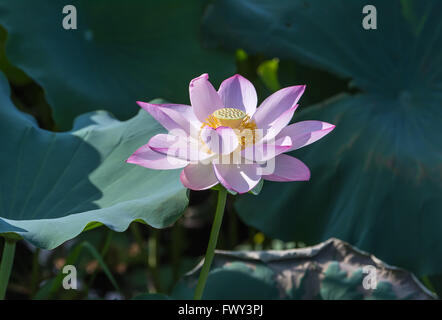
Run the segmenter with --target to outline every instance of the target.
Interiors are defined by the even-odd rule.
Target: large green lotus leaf
[[[46,90],[48,102],[52,105],[56,122],[63,129],[71,129],[73,117],[83,113],[99,109],[109,110],[120,119],[127,119],[138,111],[135,100],[147,101],[160,96],[172,102],[181,103],[188,101],[188,81],[206,71],[216,83],[234,71],[234,58],[225,54],[204,48],[201,43],[199,33],[201,17],[206,4],[205,0],[188,1],[174,0],[161,1],[145,0],[120,1],[116,0],[75,0],[66,2],[61,0],[22,0],[16,1],[0,0],[0,24],[8,30],[7,55],[11,62],[22,69]],[[68,4],[76,6],[77,16],[77,30],[65,30],[61,25],[66,14],[62,14],[63,7]]]
[[[5,48],[5,44],[7,36],[6,30],[4,30],[0,25],[0,68],[5,74],[10,82],[16,85],[24,85],[30,82],[31,80],[23,71],[19,69],[12,65],[8,60],[6,56]]]
[[[435,298],[412,274],[406,271],[386,264],[375,257],[354,247],[343,241],[333,238],[315,246],[297,249],[274,251],[217,251],[208,279],[203,299],[324,299],[328,300],[357,299],[431,299]],[[202,264],[197,267],[183,278],[177,285],[172,294],[172,298],[179,299],[191,299]],[[371,276],[365,282],[376,286],[376,289],[364,288],[364,280],[367,276]]]
[[[317,143],[291,153],[310,166],[312,173],[310,182],[294,183],[278,183],[266,182],[259,197],[240,196],[236,205],[243,220],[273,237],[310,243],[336,236],[375,254],[385,261],[408,268],[419,274],[431,274],[439,272],[442,264],[442,245],[437,241],[442,226],[441,203],[442,142],[439,120],[442,116],[441,104],[430,101],[415,102],[390,100],[368,95],[347,96],[343,95],[324,103],[309,108],[297,115],[296,120],[319,119],[336,124],[334,132]]]
[[[440,273],[442,262],[442,243],[438,240],[442,224],[442,132],[440,125],[442,114],[442,21],[439,16],[442,6],[441,1],[370,1],[377,9],[377,30],[365,30],[362,26],[364,0],[346,1],[341,0],[319,1],[308,0],[272,1],[247,1],[217,0],[205,19],[207,32],[213,41],[232,46],[238,46],[237,37],[242,34],[241,47],[249,51],[299,60],[352,79],[355,85],[363,92],[354,96],[343,96],[306,109],[295,116],[295,121],[308,120],[323,120],[337,125],[333,133],[316,143],[293,153],[309,166],[312,173],[311,180],[306,183],[266,183],[259,197],[240,196],[237,207],[243,220],[270,235],[285,240],[299,240],[311,244],[336,236],[376,255],[389,263],[408,268],[419,275]]]
[[[442,57],[440,53],[442,45],[441,41],[442,23],[440,17],[442,3],[438,0],[374,0],[368,2],[364,0],[331,0],[327,1],[315,0],[246,0],[242,1],[230,0],[215,0],[204,19],[206,42],[213,46],[240,47],[251,53],[262,53],[272,57],[296,59],[352,79],[357,87],[363,90],[394,94],[407,90],[421,88],[436,88],[441,82]],[[362,13],[363,7],[369,4],[377,8],[377,30],[365,30],[362,25],[362,20],[367,15]]]
[[[161,228],[172,224],[182,213],[187,203],[186,189],[179,182],[179,171],[153,171],[124,162],[137,148],[146,143],[151,136],[161,131],[155,120],[142,110],[133,118],[124,122],[117,121],[106,112],[102,111],[87,114],[77,118],[72,131],[61,133],[50,132],[39,128],[31,117],[18,111],[12,104],[9,98],[10,92],[7,81],[0,73],[0,234],[18,234],[38,247],[51,249],[76,236],[91,222],[101,223],[116,231],[124,231],[133,220],[143,221],[156,228]]]

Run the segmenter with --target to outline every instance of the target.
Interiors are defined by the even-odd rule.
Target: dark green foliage
[[[332,239],[313,247],[281,251],[241,251],[235,252],[221,251],[216,255],[203,299],[316,299],[327,300],[384,299],[388,300],[405,299],[430,299],[434,298],[410,273],[387,265],[373,257],[337,239]],[[184,277],[176,287],[171,297],[175,299],[191,299],[201,266],[200,266]],[[364,289],[363,284],[364,277],[368,275],[363,272],[363,267],[370,265],[376,268],[377,285],[375,289]]]
[[[375,254],[389,263],[405,267],[421,275],[439,273],[442,262],[442,243],[437,241],[442,225],[442,187],[441,183],[442,137],[440,126],[442,115],[442,43],[441,39],[442,21],[439,16],[442,6],[441,1],[371,1],[377,8],[378,30],[365,30],[362,26],[362,9],[367,3],[362,0],[351,1],[337,0],[328,1],[300,0],[274,1],[270,0],[254,1],[217,0],[204,18],[206,42],[214,46],[240,47],[251,53],[296,60],[352,80],[352,86],[362,92],[353,96],[343,95],[306,109],[302,100],[299,114],[295,116],[295,121],[317,119],[332,123],[337,126],[333,133],[317,143],[293,153],[310,167],[313,176],[308,183],[266,183],[259,197],[246,196],[238,199],[237,208],[244,221],[271,236],[290,241],[301,241],[311,244],[336,236]],[[306,90],[317,91],[317,86]],[[330,86],[326,81],[320,87]]]
[[[61,129],[66,130],[71,128],[74,117],[86,112],[102,109],[109,110],[122,121],[136,114],[139,108],[134,102],[138,100],[149,101],[159,96],[172,102],[188,104],[188,84],[191,79],[205,72],[210,73],[213,79],[217,83],[234,72],[234,58],[225,54],[204,48],[200,42],[199,27],[206,0],[200,0],[188,2],[178,0],[168,1],[155,1],[135,0],[129,1],[107,0],[76,0],[68,2],[59,0],[45,0],[41,1],[28,0],[24,1],[0,1],[0,23],[9,33],[6,49],[7,56],[12,63],[22,69],[46,90],[47,98],[54,111],[54,118]],[[65,30],[62,26],[63,15],[62,10],[66,4],[75,5],[77,12],[78,21],[76,30]]]

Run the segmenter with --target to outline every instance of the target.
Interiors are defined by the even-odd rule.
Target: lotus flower
[[[159,134],[152,137],[148,143],[137,150],[127,161],[147,168],[161,170],[183,168],[180,179],[184,186],[193,190],[202,190],[211,188],[220,183],[227,189],[241,194],[249,191],[255,187],[261,179],[280,182],[310,180],[310,169],[301,161],[284,153],[303,147],[316,141],[332,131],[335,126],[321,121],[304,121],[288,125],[298,105],[297,103],[305,90],[305,86],[293,86],[282,89],[272,94],[257,107],[257,93],[252,83],[240,75],[235,75],[223,81],[217,92],[212,85],[206,73],[190,81],[189,89],[191,106],[178,104],[152,104],[144,102],[136,102],[147,111],[167,130],[169,134]]]

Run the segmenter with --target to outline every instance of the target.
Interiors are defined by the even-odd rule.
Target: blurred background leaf
[[[6,55],[5,47],[7,36],[7,31],[2,27],[0,27],[0,68],[11,83],[15,85],[25,85],[32,81],[24,72],[15,66],[10,63]]]
[[[377,9],[378,30],[365,30],[362,26],[362,9],[367,3],[361,0],[352,1],[334,0],[330,1],[296,0],[274,2],[269,0],[253,1],[215,0],[204,17],[205,42],[210,46],[235,49],[240,47],[248,53],[286,60],[331,72],[345,79],[351,79],[352,95],[342,95],[303,110],[305,101],[301,99],[301,112],[295,116],[294,121],[318,119],[338,125],[332,134],[314,145],[292,153],[305,161],[312,171],[311,182],[283,184],[266,183],[259,197],[243,196],[238,199],[237,208],[243,220],[269,236],[287,241],[300,241],[313,245],[334,235],[375,254],[385,261],[408,269],[421,276],[439,274],[442,263],[442,244],[436,240],[442,225],[442,136],[439,123],[442,116],[442,43],[441,38],[442,22],[439,16],[442,6],[441,1],[371,1]],[[325,80],[307,91],[330,86]],[[299,67],[296,77],[309,77]],[[284,73],[292,73],[286,66]]]
[[[62,10],[67,3],[60,0],[50,0],[34,1],[30,0],[9,2],[1,0],[0,5],[0,23],[8,32],[6,53],[9,60],[24,71],[45,89],[48,102],[53,108],[54,119],[61,130],[71,129],[74,117],[83,113],[99,109],[107,109],[122,121],[135,115],[139,108],[134,102],[138,100],[148,101],[158,97],[166,98],[170,102],[188,104],[188,84],[191,79],[207,71],[211,76],[211,80],[218,84],[234,72],[234,58],[230,55],[204,48],[200,41],[199,32],[201,17],[207,1],[201,0],[186,2],[178,0],[164,1],[154,1],[138,0],[123,2],[115,0],[75,0],[68,3],[76,7],[78,20],[76,30],[65,30],[62,26],[63,15]]]
[[[65,265],[75,265],[82,251],[87,250],[96,260],[101,267],[111,283],[116,290],[120,291],[119,287],[114,278],[108,267],[100,254],[91,243],[87,241],[83,241],[74,247],[71,251],[62,268],[61,266],[62,271]],[[44,284],[36,293],[33,299],[37,300],[46,299],[50,299],[55,292],[60,289],[62,285],[63,279],[66,275],[65,273],[59,272],[55,278],[51,279]]]
[[[441,64],[439,35],[440,29],[439,9],[441,5],[440,1],[434,0],[419,1],[415,0],[402,1],[398,0],[388,1],[375,0],[369,3],[377,8],[377,30],[365,30],[362,26],[362,9],[367,3],[363,0],[348,1],[342,0],[334,0],[324,3],[319,0],[284,0],[276,3],[270,0],[247,0],[243,1],[227,0],[215,0],[206,13],[203,22],[205,40],[208,46],[219,48],[225,47],[232,49],[241,48],[250,54],[263,54],[268,57],[294,60],[353,80],[352,85],[364,91],[375,92],[390,95],[412,89],[421,89],[426,90],[436,88],[440,80],[439,68]],[[414,24],[415,19],[419,21],[419,25]]]

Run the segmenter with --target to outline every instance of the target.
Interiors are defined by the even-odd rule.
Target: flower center
[[[204,123],[203,123],[202,127],[207,126],[211,127],[215,129],[221,126],[225,126],[234,129],[240,129],[241,125],[248,121],[250,118],[245,112],[239,109],[233,108],[223,108],[217,110],[210,115],[208,117]]]
[[[202,125],[202,129],[205,125],[215,129],[221,126],[225,126],[234,129],[238,137],[240,144],[242,150],[247,146],[256,142],[258,138],[256,129],[257,127],[255,122],[243,111],[239,109],[233,108],[223,108],[217,110],[210,115]]]
[[[212,114],[215,119],[222,125],[220,126],[225,126],[233,128],[238,128],[241,124],[242,120],[247,116],[246,113],[241,110],[233,108],[224,108],[216,110],[213,114]]]

